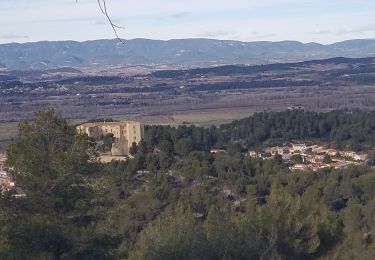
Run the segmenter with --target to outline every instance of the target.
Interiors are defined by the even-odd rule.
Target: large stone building
[[[6,156],[5,154],[0,152],[0,193],[1,193],[14,187],[14,182],[12,182],[6,171],[5,166]]]
[[[129,155],[129,150],[134,142],[137,144],[141,141],[144,135],[144,126],[142,123],[133,121],[120,121],[118,122],[101,122],[87,123],[77,126],[77,132],[81,134],[86,134],[90,137],[96,140],[100,140],[101,139],[108,134],[113,134],[115,140],[112,146],[111,152],[113,156],[125,156]]]
[[[6,174],[5,166],[6,156],[4,153],[0,152],[0,176],[5,176]]]

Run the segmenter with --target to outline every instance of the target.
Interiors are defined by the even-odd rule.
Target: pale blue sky
[[[269,40],[273,41],[284,40],[296,40],[304,42],[313,42],[330,43],[349,39],[368,38],[375,38],[375,0],[235,0],[107,0],[107,5],[110,13],[116,23],[127,28],[118,32],[124,39],[141,38],[161,39],[192,38],[198,37],[250,41]],[[73,0],[0,0],[0,43],[11,42],[22,42],[46,40],[85,40],[109,38],[114,38],[113,32],[100,12],[96,0],[79,0],[78,4]]]

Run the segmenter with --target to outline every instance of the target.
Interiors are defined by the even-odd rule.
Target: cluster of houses
[[[332,168],[337,169],[349,166],[350,165],[359,165],[364,163],[368,157],[366,153],[357,153],[353,151],[344,151],[322,147],[317,145],[311,145],[309,146],[303,143],[294,143],[289,146],[285,146],[279,147],[279,146],[267,148],[263,152],[249,151],[248,155],[251,157],[256,157],[265,159],[279,155],[282,157],[283,162],[290,166],[290,170],[309,170],[316,171],[325,168]]]
[[[0,152],[0,192],[2,191],[12,189],[10,188],[14,187],[14,182],[11,181],[5,169],[6,154]]]

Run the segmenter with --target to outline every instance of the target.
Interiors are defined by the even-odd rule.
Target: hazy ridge
[[[137,39],[127,40],[125,46],[116,39],[112,40],[98,40],[82,42],[65,41],[25,43],[21,44],[17,43],[0,44],[0,69],[47,69],[66,66],[77,68],[101,66],[128,65],[181,64],[195,66],[203,66],[229,64],[247,64],[252,65],[285,62],[294,62],[315,59],[323,59],[335,57],[345,57],[354,58],[375,56],[375,40],[352,40],[326,45],[315,43],[303,43],[295,41],[269,42],[264,41],[254,42],[246,42],[222,40],[198,39],[187,39],[163,41],[159,40]]]

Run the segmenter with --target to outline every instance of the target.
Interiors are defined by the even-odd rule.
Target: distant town
[[[321,146],[316,144],[294,143],[287,144],[289,145],[268,147],[260,151],[250,150],[245,155],[252,158],[259,158],[264,160],[278,158],[292,171],[316,171],[327,168],[336,169],[344,168],[350,165],[362,165],[368,160],[368,154],[364,152],[359,153],[351,150],[340,150]],[[97,142],[99,147],[102,145],[104,137],[109,136],[113,139],[108,152],[101,152],[99,157],[102,163],[107,163],[113,160],[127,160],[132,157],[130,150],[133,143],[138,145],[140,141],[144,138],[144,126],[142,123],[133,121],[120,121],[116,122],[96,122],[79,125],[76,128],[77,133],[86,134]],[[0,153],[0,191],[9,190],[15,185],[8,174],[5,167],[6,153]],[[222,149],[212,149],[210,153],[214,154],[227,151]]]
[[[315,144],[311,145],[307,145],[304,143],[293,143],[289,145],[269,147],[261,151],[252,150],[246,153],[247,157],[258,158],[265,160],[275,158],[275,156],[279,156],[283,163],[288,166],[291,171],[317,171],[321,169],[328,168],[337,169],[344,168],[350,165],[363,165],[366,161],[368,157],[367,153],[358,153],[354,151],[346,150],[339,150],[330,148],[326,148]],[[124,122],[98,123],[83,124],[77,127],[77,132],[87,134],[97,140],[105,133],[114,134],[115,138],[110,155],[110,160],[122,160],[124,156],[129,157],[129,148],[131,145],[125,135],[130,135],[134,132],[135,143],[138,144],[143,136],[143,125],[137,122]],[[6,153],[0,153],[0,190],[8,190],[15,186],[5,169]],[[124,130],[121,134],[120,139],[120,132],[115,132],[120,129],[126,129],[130,124],[133,132]],[[220,149],[211,149],[212,154],[218,153],[227,151]],[[107,157],[102,154],[102,163],[109,162]],[[119,146],[126,147],[119,152]]]
[[[320,169],[329,168],[340,169],[352,165],[361,165],[367,160],[368,156],[366,153],[359,153],[348,150],[339,150],[330,148],[326,148],[315,144],[311,145],[307,145],[304,143],[293,143],[289,146],[278,146],[266,148],[263,152],[251,151],[248,152],[248,156],[258,158],[267,159],[279,155],[283,162],[288,165],[290,170],[294,171],[298,170],[302,171],[309,170],[316,171]]]

